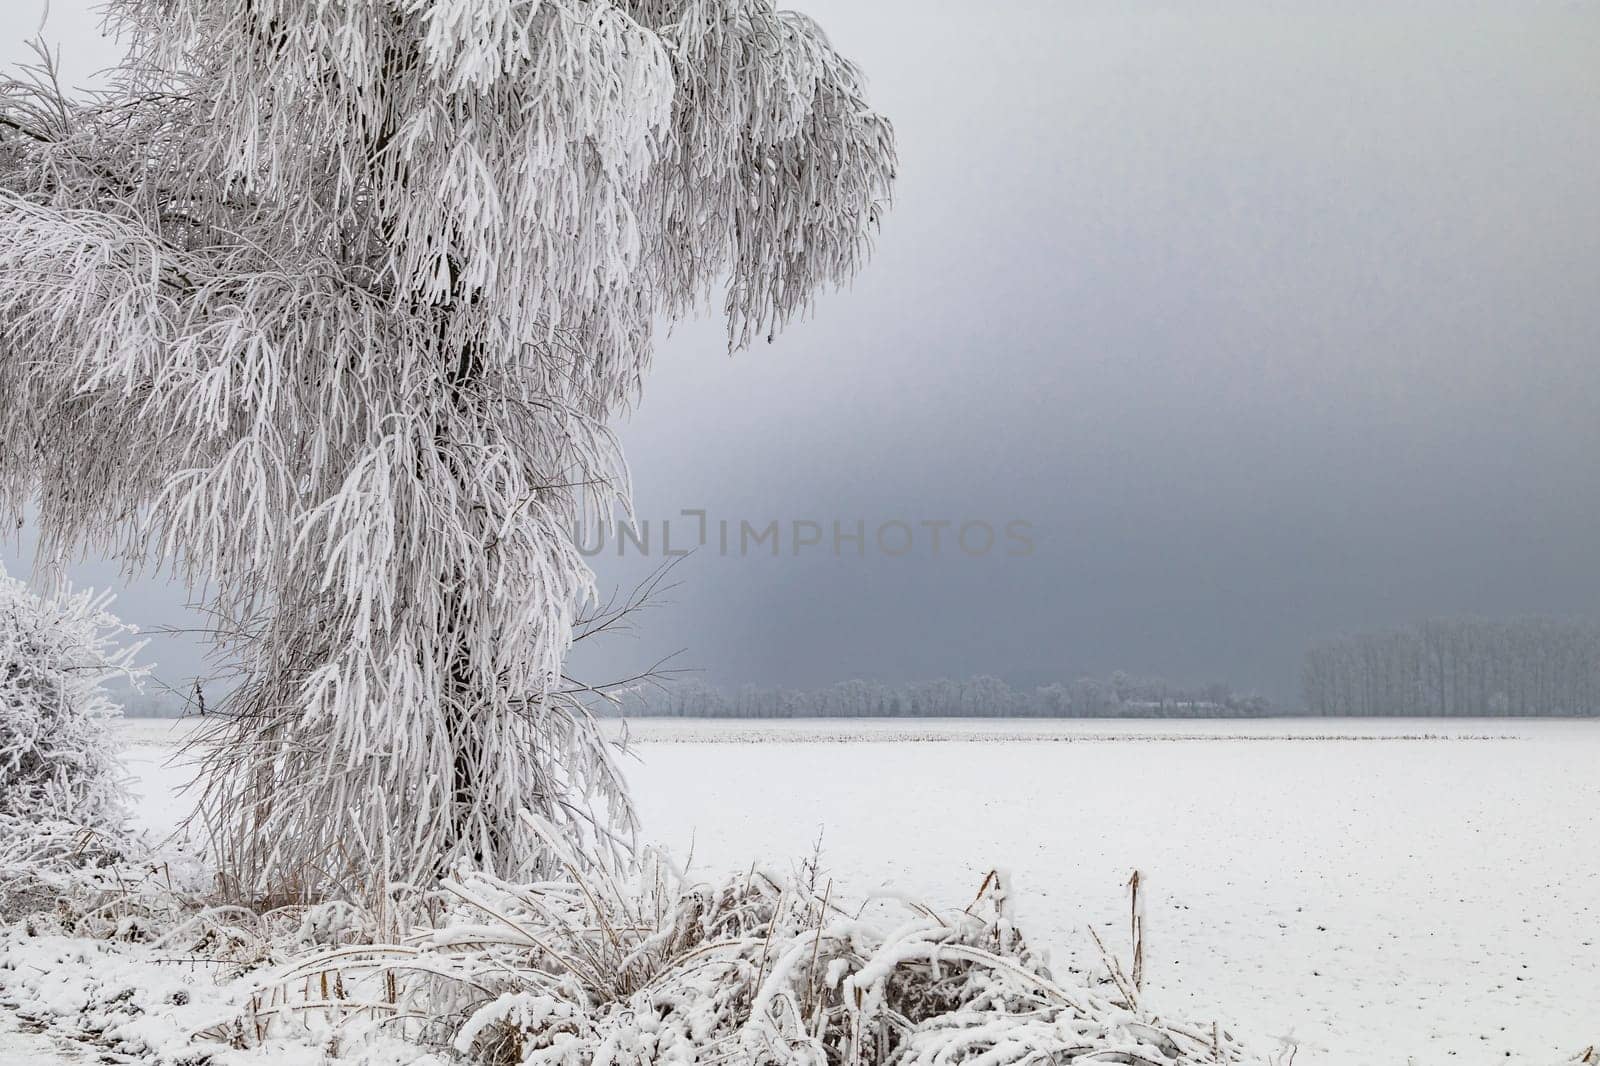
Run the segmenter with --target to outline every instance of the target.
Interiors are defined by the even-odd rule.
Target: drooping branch
[[[109,13],[132,48],[109,96],[75,103],[49,78],[0,84],[0,117],[30,131],[0,138],[0,500],[7,517],[32,504],[52,549],[98,546],[134,565],[166,560],[203,595],[244,675],[208,766],[211,809],[241,895],[380,888],[386,879],[429,877],[462,858],[510,877],[536,873],[542,852],[520,811],[591,838],[632,818],[609,752],[563,677],[563,659],[594,585],[571,531],[608,520],[626,503],[627,471],[608,424],[637,394],[660,323],[686,314],[723,282],[731,344],[771,334],[860,267],[894,174],[891,130],[863,101],[860,76],[812,23],[758,0],[474,2],[320,4],[309,0],[112,0]]]

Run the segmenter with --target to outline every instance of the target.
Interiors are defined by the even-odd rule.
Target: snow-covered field
[[[846,894],[886,885],[944,904],[963,905],[991,866],[1009,867],[1020,886],[1025,927],[1062,963],[1097,965],[1082,925],[1093,921],[1112,950],[1126,952],[1126,879],[1138,867],[1147,885],[1147,1006],[1198,1021],[1217,1019],[1247,1035],[1296,1040],[1303,1064],[1554,1062],[1583,1051],[1600,1033],[1600,721],[704,722],[654,720],[632,723],[638,758],[630,773],[649,835],[708,872],[809,855],[820,836],[824,864]],[[147,826],[170,829],[191,801],[175,791],[187,772],[168,762],[188,726],[134,721],[123,726]]]

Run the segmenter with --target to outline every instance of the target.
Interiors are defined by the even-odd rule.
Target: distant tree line
[[[725,690],[694,679],[631,691],[620,710],[623,715],[645,717],[740,718],[756,719],[881,717],[886,718],[954,717],[958,718],[1249,717],[1274,713],[1264,698],[1238,694],[1222,683],[1188,688],[1157,679],[1134,678],[1119,672],[1104,680],[1089,679],[1018,689],[997,678],[981,675],[962,680],[943,679],[896,686],[856,679],[813,690],[776,689],[748,685]]]
[[[1335,716],[1434,716],[1585,715],[1600,712],[1600,623],[1547,620],[1494,621],[1470,619],[1432,619],[1408,628],[1342,637],[1312,648],[1305,657],[1303,672],[1304,700],[1309,714]]]

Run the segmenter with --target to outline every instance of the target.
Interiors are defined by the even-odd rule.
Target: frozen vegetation
[[[572,533],[606,525],[630,507],[628,472],[612,425],[636,399],[660,329],[713,303],[723,314],[730,351],[772,338],[866,265],[898,166],[892,124],[867,101],[864,76],[812,19],[759,0],[346,3],[109,0],[103,10],[126,54],[96,95],[69,92],[51,55],[0,79],[0,518],[33,517],[47,561],[95,548],[133,569],[160,564],[188,586],[240,676],[204,767],[205,811],[232,898],[246,904],[340,896],[379,901],[391,881],[435,882],[463,859],[508,878],[545,878],[553,860],[522,814],[561,826],[565,841],[623,849],[635,826],[626,791],[595,728],[563,666],[596,587]]]
[[[84,591],[49,599],[40,597],[0,568],[0,919],[4,916],[18,870],[45,875],[118,855],[120,826],[126,815],[123,771],[109,729],[119,711],[108,690],[108,682],[136,680],[140,672],[133,663],[139,646],[128,642],[129,629],[109,612],[110,596]]]

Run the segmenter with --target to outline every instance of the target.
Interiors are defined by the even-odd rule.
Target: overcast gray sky
[[[623,426],[641,517],[655,525],[689,507],[732,522],[884,523],[1031,521],[1032,554],[968,556],[946,542],[936,559],[924,526],[908,555],[833,553],[831,543],[778,558],[703,550],[680,565],[673,602],[645,619],[637,636],[581,660],[597,678],[678,648],[713,681],[812,686],[859,675],[892,681],[987,672],[1024,682],[1122,669],[1189,680],[1225,679],[1292,702],[1304,645],[1339,630],[1401,623],[1432,614],[1593,614],[1600,601],[1600,358],[1600,4],[1500,3],[1059,3],[819,0],[803,5],[869,73],[875,103],[896,121],[903,160],[897,202],[867,273],[770,346],[728,358],[715,321],[683,325],[662,345],[640,409]],[[82,0],[54,0],[47,34],[64,43],[74,73],[112,59]],[[148,581],[124,592],[123,613],[145,623],[177,620],[181,593]],[[644,565],[611,549],[593,560],[604,583],[628,582]],[[179,646],[159,649],[169,675],[193,672],[194,654]]]

